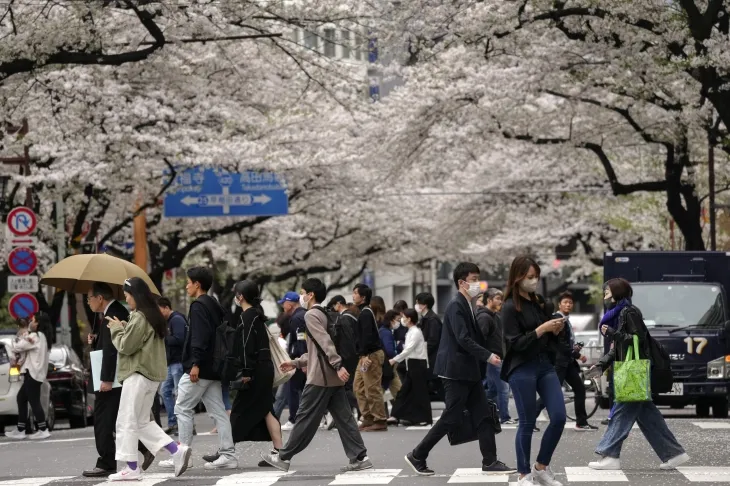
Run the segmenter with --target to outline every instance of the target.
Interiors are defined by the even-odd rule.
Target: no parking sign
[[[37,258],[33,250],[29,248],[15,248],[8,256],[8,266],[12,273],[19,276],[24,276],[32,274],[37,269]]]
[[[33,295],[25,293],[18,294],[15,294],[10,300],[8,307],[10,315],[15,319],[28,318],[37,313],[39,309],[38,301]]]

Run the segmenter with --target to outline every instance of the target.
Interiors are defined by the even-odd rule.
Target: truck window
[[[637,283],[633,285],[634,293],[632,301],[642,312],[647,327],[676,327],[695,326],[699,328],[717,329],[722,327],[727,319],[725,315],[724,296],[719,286],[712,284],[691,284]]]

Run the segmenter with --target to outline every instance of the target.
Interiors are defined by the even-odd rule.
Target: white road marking
[[[470,483],[509,483],[509,475],[501,474],[488,474],[482,471],[481,468],[458,468],[451,476],[448,483],[455,483],[459,484]]]
[[[694,425],[702,429],[730,429],[730,423],[724,422],[690,422]]]
[[[730,467],[678,467],[677,471],[684,475],[687,480],[691,482],[730,482]]]
[[[221,478],[216,482],[216,486],[229,486],[238,485],[261,486],[270,486],[277,482],[281,477],[292,474],[296,471],[285,472],[276,470],[274,471],[257,471],[235,474]]]
[[[588,467],[565,467],[565,471],[567,476],[568,482],[594,482],[598,483],[615,482],[627,482],[629,481],[625,474],[620,470],[603,471],[599,470],[595,470]]]
[[[401,471],[401,469],[370,469],[365,471],[349,472],[336,475],[334,480],[328,485],[388,485]]]
[[[54,481],[59,481],[71,479],[74,477],[72,476],[65,476],[61,477],[48,477],[26,478],[19,478],[10,480],[6,480],[0,481],[0,485],[13,486],[42,486],[50,483]]]

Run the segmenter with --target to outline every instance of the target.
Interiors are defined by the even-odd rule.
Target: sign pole
[[[147,238],[146,221],[146,215],[145,210],[141,210],[138,215],[134,217],[133,227],[134,237],[134,256],[135,264],[141,268],[144,272],[148,272]],[[141,205],[138,201],[135,210],[139,210]]]
[[[66,254],[65,207],[63,199],[60,196],[56,201],[56,217],[57,239],[57,261],[60,262],[65,258]],[[69,306],[68,308],[69,293],[64,291],[64,295],[60,313],[60,338],[59,343],[72,347],[70,326],[69,319]]]

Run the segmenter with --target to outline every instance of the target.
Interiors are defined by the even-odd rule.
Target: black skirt
[[[429,393],[428,388],[428,381],[429,373],[426,360],[416,359],[407,359],[408,368],[405,380],[402,387],[397,396],[391,414],[391,416],[399,420],[404,420],[416,424],[423,423],[432,424],[433,420]]]
[[[274,396],[272,389],[274,377],[274,370],[272,361],[262,361],[257,363],[252,380],[247,388],[238,390],[232,406],[230,418],[234,443],[249,441],[260,442],[270,442],[271,438],[266,425],[265,418],[269,413],[273,413]]]

